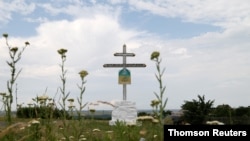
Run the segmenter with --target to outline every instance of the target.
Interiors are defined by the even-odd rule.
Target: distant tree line
[[[22,107],[17,109],[16,116],[18,118],[39,118],[46,119],[51,118],[55,119],[62,118],[63,116],[63,110],[61,110],[57,108],[53,108],[45,106],[38,106],[40,107],[36,106],[38,107]],[[68,120],[69,119],[71,118],[69,114],[68,115],[68,112],[66,116]]]
[[[226,104],[218,105],[218,106],[214,108],[213,106],[214,102],[214,100],[210,100],[206,101],[204,96],[198,95],[198,100],[193,99],[192,101],[184,101],[184,103],[181,107],[184,114],[180,117],[180,121],[184,121],[189,123],[192,124],[206,124],[206,121],[210,121],[215,120],[222,122],[225,124],[250,124],[250,106],[246,107],[241,106],[237,108],[232,108],[230,105]]]

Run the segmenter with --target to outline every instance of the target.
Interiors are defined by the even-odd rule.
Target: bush
[[[16,114],[17,118],[44,118],[42,119],[49,118],[61,118],[63,115],[63,110],[57,109],[59,108],[43,107],[21,107],[23,108],[18,108]],[[68,113],[67,113],[66,117],[69,119],[70,117]]]

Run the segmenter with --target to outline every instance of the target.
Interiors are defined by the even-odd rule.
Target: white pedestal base
[[[115,106],[114,110],[112,112],[112,118],[109,122],[109,125],[115,125],[117,121],[126,123],[127,124],[136,124],[137,118],[137,110],[135,106],[135,102],[127,101],[120,101],[116,103]]]

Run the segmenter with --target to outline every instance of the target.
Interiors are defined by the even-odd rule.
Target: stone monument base
[[[127,124],[136,124],[137,118],[137,110],[135,106],[135,102],[127,101],[120,101],[116,102],[115,106],[112,112],[112,116],[111,114],[112,119],[109,121],[109,125],[115,125],[117,121],[118,122],[123,122]]]

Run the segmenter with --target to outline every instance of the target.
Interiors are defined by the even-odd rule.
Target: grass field
[[[155,121],[150,118],[146,118],[138,120],[137,124],[126,124],[122,122],[117,122],[115,126],[110,126],[108,120],[93,120],[89,119],[75,120],[36,119],[19,119],[15,118],[13,123],[8,127],[3,118],[1,118],[0,125],[1,125],[0,140],[3,141],[65,141],[84,141],[82,140],[91,141],[141,141],[145,140],[150,141],[163,141],[163,125]]]

